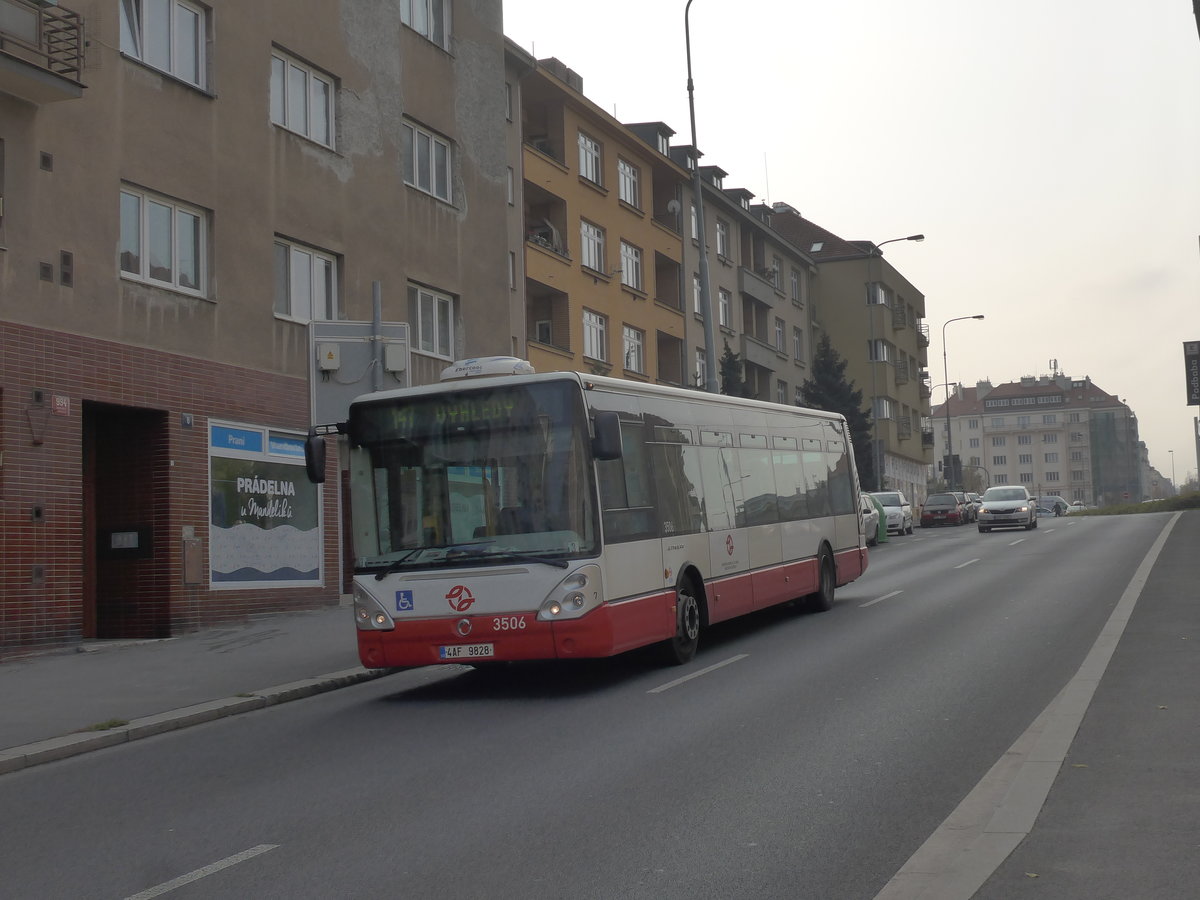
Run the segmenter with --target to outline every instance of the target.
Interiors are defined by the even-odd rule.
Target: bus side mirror
[[[594,427],[595,435],[592,442],[593,457],[598,460],[612,460],[619,459],[622,455],[621,431],[619,418],[617,413],[612,411],[596,411],[594,418]]]
[[[318,484],[325,482],[326,448],[324,435],[319,435],[311,428],[305,441],[304,452],[306,473],[311,483]]]

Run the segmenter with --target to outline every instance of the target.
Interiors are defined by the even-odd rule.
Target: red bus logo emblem
[[[732,556],[734,552],[734,544],[732,536],[728,535],[726,539],[726,546],[728,555]]]
[[[452,609],[458,612],[465,612],[475,603],[475,598],[467,587],[462,585],[457,585],[448,592],[446,597]]]

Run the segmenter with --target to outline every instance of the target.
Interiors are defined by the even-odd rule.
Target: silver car
[[[1028,530],[1038,527],[1037,504],[1025,486],[1002,485],[989,487],[982,496],[982,503],[978,512],[978,530],[982,533],[990,532],[993,527],[1022,527]]]
[[[913,519],[911,506],[901,491],[881,491],[870,494],[882,504],[886,520],[888,533],[905,534],[911,535],[913,531]]]
[[[859,498],[862,511],[863,529],[865,539],[867,546],[875,546],[878,541],[878,528],[881,514],[869,494],[862,493]]]

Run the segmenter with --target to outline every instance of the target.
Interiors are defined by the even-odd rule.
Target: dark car
[[[971,523],[976,520],[976,508],[971,502],[968,495],[964,492],[956,491],[951,491],[963,506],[964,522]]]
[[[1038,500],[1039,507],[1045,508],[1050,510],[1054,516],[1062,516],[1066,514],[1068,510],[1068,504],[1061,496],[1053,495],[1043,497]]]
[[[929,527],[937,525],[963,525],[967,520],[963,503],[954,493],[939,493],[930,495],[926,500],[922,508],[920,521],[921,527]]]

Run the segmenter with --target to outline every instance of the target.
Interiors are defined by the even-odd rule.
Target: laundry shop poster
[[[210,459],[211,520],[210,537],[210,581],[214,587],[292,587],[321,585],[320,486],[308,482],[303,465],[214,455]]]

